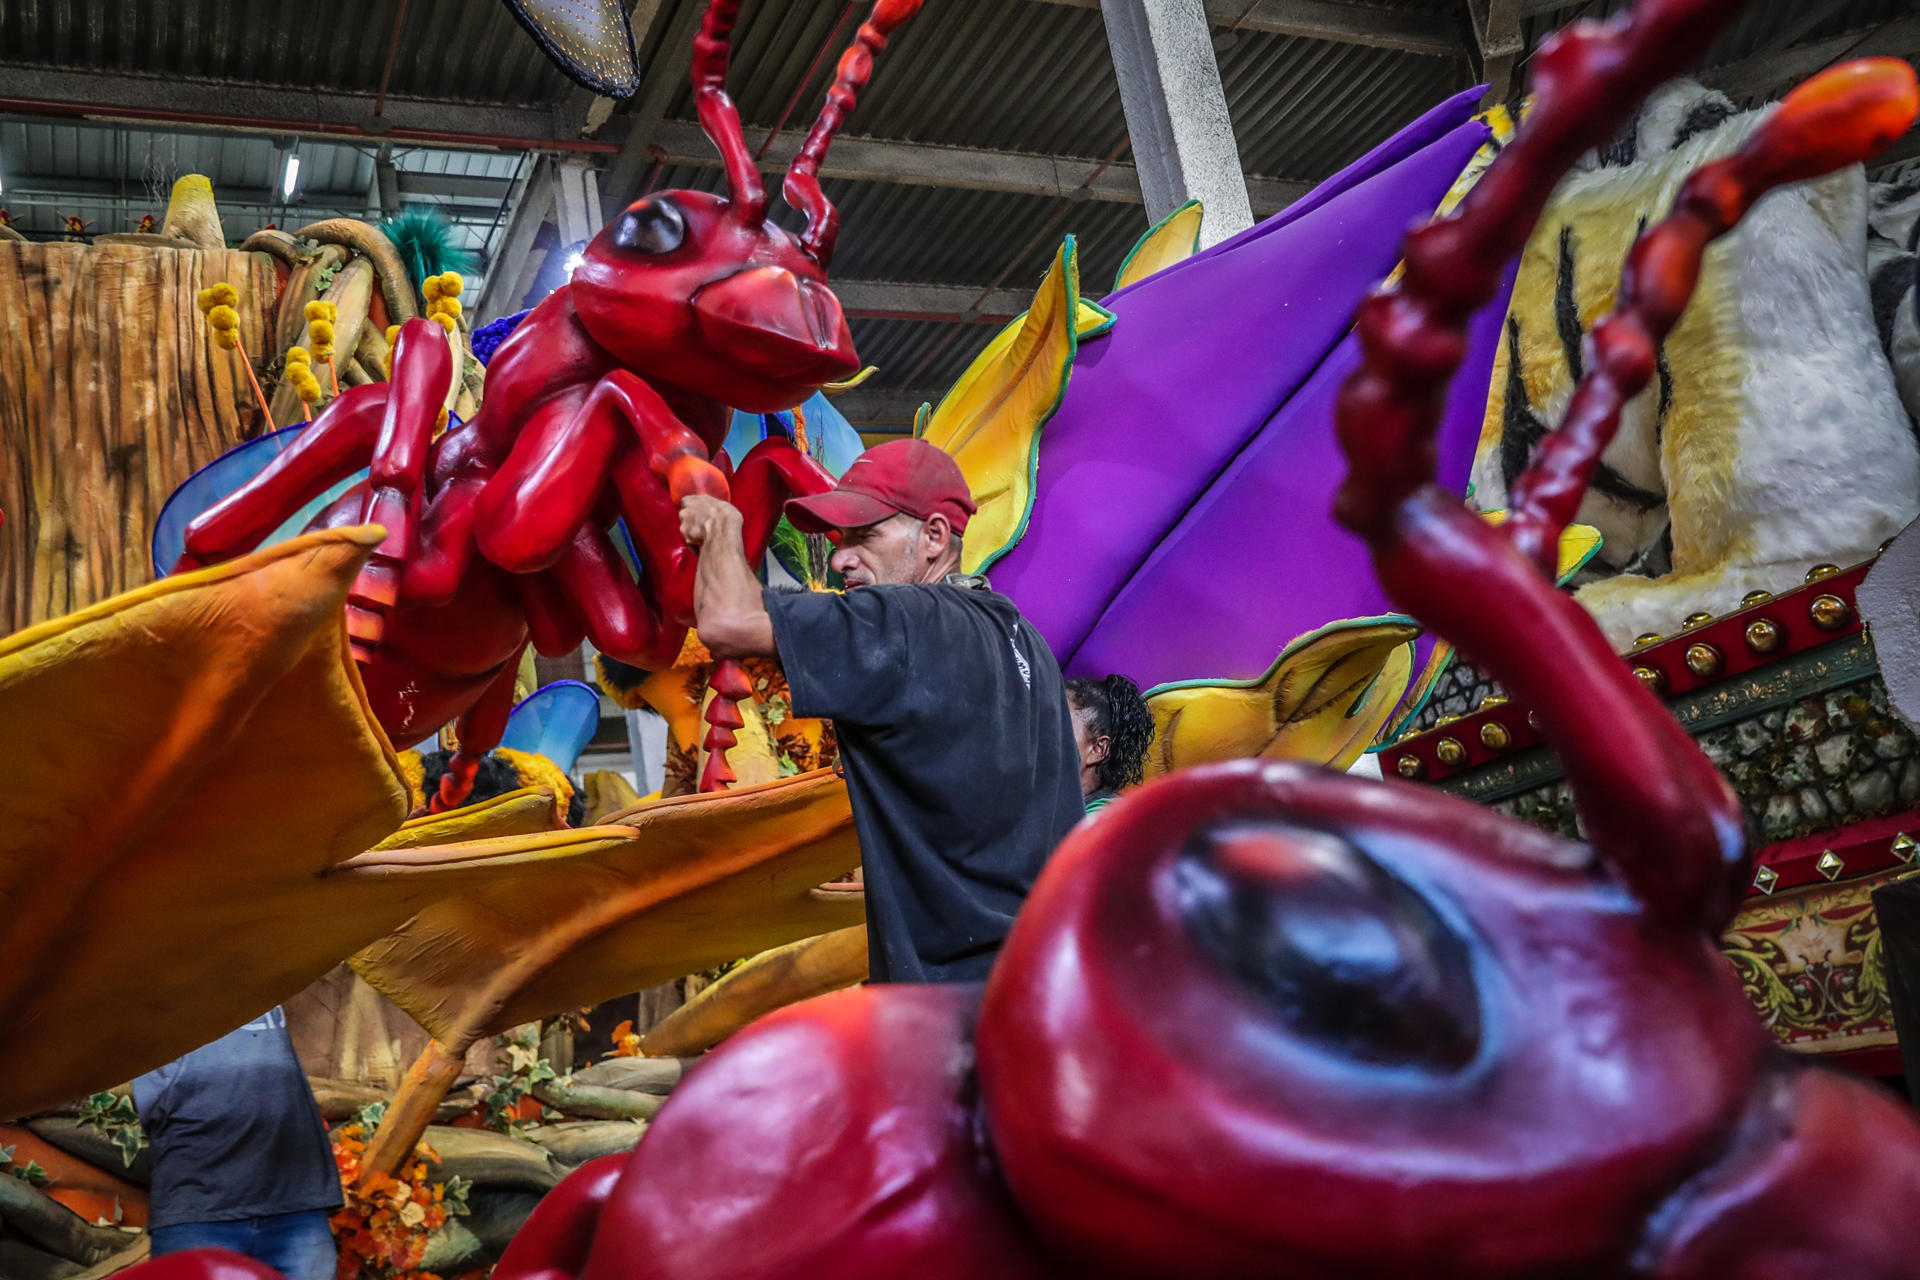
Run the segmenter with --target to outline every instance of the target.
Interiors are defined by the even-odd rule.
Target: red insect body
[[[694,78],[702,122],[727,161],[731,198],[684,190],[641,198],[591,241],[572,280],[535,308],[490,362],[486,402],[474,419],[434,439],[435,422],[454,373],[440,330],[430,321],[408,322],[396,345],[391,383],[347,390],[261,475],[190,525],[182,568],[244,553],[302,504],[371,462],[371,478],[320,516],[319,525],[381,523],[388,534],[350,593],[349,628],[374,712],[397,746],[417,742],[456,718],[461,745],[435,807],[458,804],[505,722],[519,654],[528,642],[547,655],[575,651],[584,638],[615,659],[653,670],[673,662],[691,622],[695,555],[679,538],[678,501],[691,492],[733,498],[745,514],[749,557],[763,556],[785,497],[828,489],[832,478],[788,441],[770,438],[734,466],[721,448],[732,410],[783,410],[859,367],[842,310],[826,281],[835,214],[817,185],[817,163],[871,71],[871,52],[919,7],[918,0],[882,0],[854,46],[786,188],[811,225],[799,238],[767,220],[767,196],[724,88],[729,40],[739,0],[712,0],[695,49]],[[642,560],[641,582],[632,581],[606,529],[623,516]],[[720,749],[702,781],[706,790],[732,781]],[[723,749],[730,735],[717,723],[707,746]]]

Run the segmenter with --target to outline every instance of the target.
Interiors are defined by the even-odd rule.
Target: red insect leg
[[[810,456],[783,436],[769,436],[748,452],[735,471],[731,482],[732,500],[743,514],[743,540],[746,557],[751,565],[762,561],[788,498],[812,496],[834,488],[834,478]]]
[[[384,634],[386,615],[398,602],[402,571],[414,546],[426,466],[453,372],[451,352],[444,332],[432,320],[408,320],[397,337],[393,357],[393,372],[380,433],[375,447],[362,521],[383,526],[387,535],[362,568],[348,594],[347,623],[354,656],[363,664],[370,661]]]
[[[592,524],[583,525],[550,574],[582,619],[588,637],[596,648],[619,661],[647,670],[658,670],[670,666],[683,648],[687,624],[662,617],[633,580],[607,535]]]
[[[455,727],[459,742],[435,795],[430,799],[429,812],[440,813],[460,807],[470,795],[479,764],[501,741],[514,701],[513,697],[521,652],[517,650],[469,709],[461,715]]]
[[[1337,430],[1352,469],[1335,505],[1338,517],[1372,544],[1376,570],[1391,599],[1472,655],[1535,712],[1566,765],[1587,831],[1600,858],[1622,875],[1656,920],[1691,932],[1723,923],[1740,897],[1746,859],[1744,817],[1737,799],[1695,744],[1609,650],[1597,628],[1573,600],[1560,594],[1508,540],[1433,485],[1433,440],[1445,387],[1464,354],[1466,321],[1490,297],[1504,264],[1520,251],[1555,185],[1580,154],[1605,141],[1652,89],[1697,58],[1739,6],[1734,0],[1647,0],[1620,23],[1571,27],[1551,40],[1536,59],[1534,107],[1525,125],[1452,218],[1433,221],[1409,237],[1403,289],[1370,298],[1359,314],[1365,362],[1341,390]]]
[[[518,437],[507,460],[481,493],[476,533],[482,555],[517,574],[544,569],[556,561],[576,530],[591,517],[617,456],[635,440],[649,470],[665,484],[674,501],[695,492],[726,498],[727,482],[709,460],[705,443],[676,417],[660,396],[636,375],[620,369],[602,379],[573,413],[548,411]],[[634,528],[636,540],[646,531]],[[677,516],[668,526],[677,531]]]
[[[575,653],[586,638],[585,627],[572,604],[549,573],[516,575],[513,580],[518,591],[531,642],[536,652],[544,656],[558,657]]]
[[[253,479],[191,522],[186,532],[185,549],[173,569],[184,571],[227,560],[251,550],[305,505],[368,464],[380,430],[389,389],[385,386],[354,387],[330,404],[327,409]]]

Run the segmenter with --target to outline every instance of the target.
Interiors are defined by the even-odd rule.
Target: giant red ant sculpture
[[[747,555],[758,562],[788,496],[828,489],[832,478],[787,439],[769,438],[733,467],[721,447],[733,408],[762,413],[788,407],[859,367],[845,319],[825,280],[839,225],[818,181],[819,166],[891,32],[916,12],[922,0],[880,0],[840,63],[827,103],[786,176],[785,199],[809,219],[799,237],[767,221],[768,195],[724,86],[739,0],[711,0],[695,45],[692,73],[701,123],[723,156],[731,198],[680,190],[642,197],[591,241],[573,278],[531,312],[490,362],[486,403],[473,420],[432,438],[454,370],[440,330],[427,320],[408,322],[395,342],[392,383],[347,390],[257,477],[190,525],[180,568],[200,566],[244,553],[306,503],[371,462],[371,477],[316,519],[317,527],[377,523],[388,532],[349,593],[348,628],[373,712],[396,745],[411,745],[456,718],[460,745],[433,805],[451,808],[468,795],[476,768],[504,731],[519,655],[529,642],[544,655],[576,651],[584,638],[619,661],[654,670],[675,660],[690,622],[695,553],[680,540],[677,503],[693,491],[731,498],[745,514]],[[741,718],[730,700],[715,699],[703,791],[733,781],[723,755]],[[615,516],[625,517],[644,570],[636,586],[606,531]],[[744,674],[730,668],[712,682],[729,699],[746,694]]]

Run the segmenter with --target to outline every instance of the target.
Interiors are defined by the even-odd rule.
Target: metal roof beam
[[[512,313],[527,293],[548,255],[537,248],[542,228],[555,219],[558,197],[555,158],[545,155],[534,160],[517,198],[513,201],[499,245],[494,269],[488,273],[474,310],[482,324]]]
[[[1389,49],[1433,56],[1464,58],[1468,55],[1463,24],[1452,20],[1370,6],[1352,5],[1331,0],[1220,0],[1205,0],[1206,17],[1215,26]],[[1041,2],[1086,9],[1100,9],[1100,0],[1041,0]]]
[[[858,431],[878,427],[911,427],[921,405],[939,402],[945,390],[871,389],[862,387],[851,390],[831,398],[834,406]]]
[[[886,319],[1003,324],[1031,308],[1033,297],[1030,291],[975,286],[836,279],[830,283],[850,319]]]
[[[1132,166],[1092,159],[985,150],[844,136],[837,138],[820,171],[827,178],[1137,204],[1143,201],[1138,175]],[[696,121],[662,121],[652,151],[665,164],[719,169],[721,159]],[[1246,181],[1254,212],[1261,217],[1276,212],[1311,189],[1312,183],[1249,176]],[[784,174],[803,138],[795,131],[778,136],[758,164],[768,174]],[[766,141],[766,129],[746,129],[748,149],[757,152]]]
[[[561,109],[387,97],[381,116],[375,122],[373,95],[184,78],[139,76],[28,66],[8,66],[0,77],[0,112],[160,122],[273,134],[419,143],[458,148],[614,152],[613,144],[580,139],[565,132]]]
[[[1526,46],[1521,27],[1520,0],[1468,0],[1470,18],[1481,61],[1481,77],[1489,85],[1486,101],[1490,103],[1504,102],[1512,96],[1518,59]]]
[[[1906,57],[1920,50],[1920,18],[1912,17],[1892,21],[1866,32],[1854,31],[1781,52],[1769,52],[1706,70],[1700,78],[1707,84],[1734,97],[1773,93],[1820,71],[1840,59],[1879,56]]]

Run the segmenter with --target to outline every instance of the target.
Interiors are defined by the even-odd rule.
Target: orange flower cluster
[[[640,1049],[641,1036],[633,1031],[633,1022],[630,1018],[619,1023],[613,1031],[612,1036],[614,1047],[609,1057],[637,1057],[644,1056]]]
[[[428,1246],[430,1234],[452,1217],[465,1213],[466,1185],[454,1178],[450,1197],[448,1184],[428,1181],[428,1162],[439,1158],[424,1141],[416,1148],[414,1160],[401,1170],[404,1180],[378,1173],[362,1181],[367,1132],[361,1123],[345,1125],[336,1135],[332,1145],[347,1204],[330,1219],[339,1253],[337,1280],[441,1280],[431,1273],[417,1270]]]

